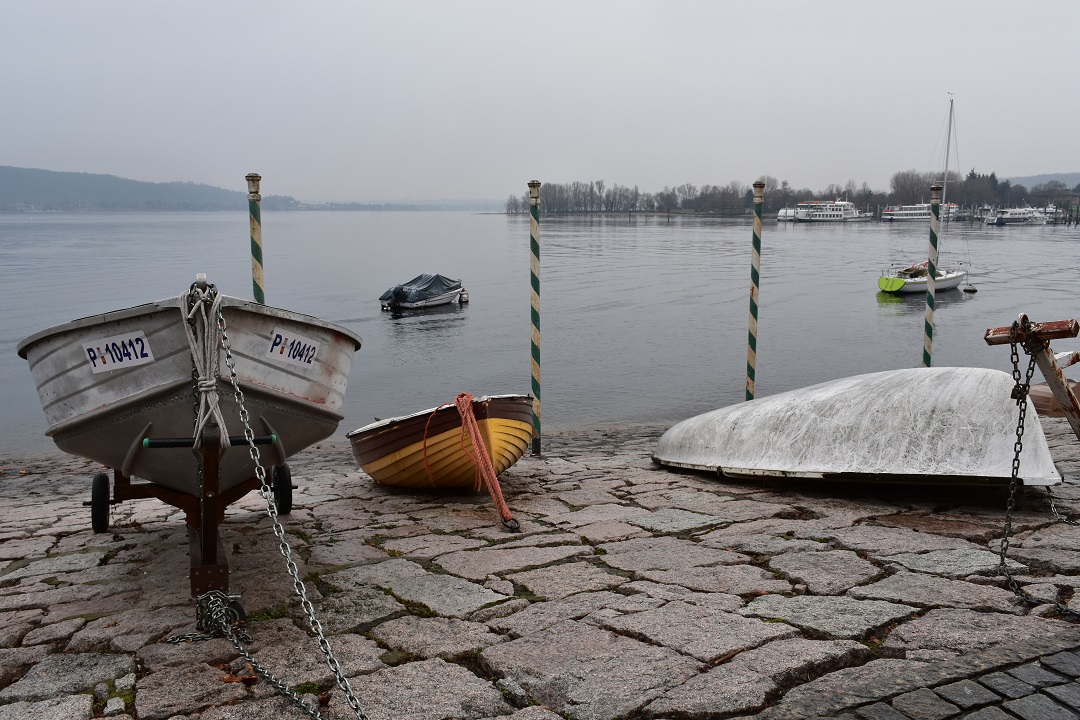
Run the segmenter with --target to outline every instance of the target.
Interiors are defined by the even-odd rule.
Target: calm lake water
[[[527,216],[424,212],[268,212],[262,215],[267,303],[342,324],[360,334],[364,345],[355,357],[338,436],[372,421],[450,402],[456,395],[530,392],[529,229]],[[605,424],[667,424],[744,399],[752,231],[751,224],[657,216],[629,220],[624,216],[541,220],[541,327],[542,419],[545,432]],[[27,364],[15,354],[18,341],[37,331],[75,318],[177,295],[201,272],[225,294],[252,297],[247,213],[0,215],[0,258],[8,279],[0,288],[0,377],[5,411],[0,417],[0,455],[53,450]],[[922,224],[789,225],[767,221],[763,230],[756,396],[760,397],[844,376],[921,365],[924,298],[887,296],[876,291],[876,279],[887,264],[925,259],[930,229]],[[1021,311],[1040,321],[1079,317],[1080,231],[1076,227],[986,228],[960,225],[942,234],[943,261],[969,262],[975,294],[947,290],[938,296],[933,364],[1011,369],[1008,348],[984,345],[985,329],[1011,323]],[[470,305],[397,317],[379,310],[381,292],[424,271],[460,278],[471,297]],[[1060,341],[1055,350],[1080,350],[1080,341]]]

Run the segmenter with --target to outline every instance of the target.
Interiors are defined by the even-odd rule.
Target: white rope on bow
[[[213,285],[207,285],[205,289],[195,286],[181,296],[181,307],[194,296],[191,309],[186,315],[188,322],[183,323],[197,374],[197,389],[199,396],[199,409],[194,431],[195,447],[202,447],[202,430],[211,420],[219,427],[220,447],[226,447],[229,443],[225,421],[219,405],[217,382],[220,357],[219,348],[221,344],[220,330],[216,321],[219,314],[222,298]],[[194,326],[190,321],[195,319]]]

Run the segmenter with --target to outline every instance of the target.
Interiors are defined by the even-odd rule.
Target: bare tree
[[[681,206],[686,207],[686,202],[692,200],[698,195],[696,187],[688,182],[676,188],[675,191]]]

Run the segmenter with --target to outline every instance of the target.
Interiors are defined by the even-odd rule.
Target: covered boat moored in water
[[[1009,484],[1016,439],[1018,408],[1011,395],[1015,383],[1009,374],[992,369],[939,367],[896,370],[844,378],[733,405],[690,418],[671,427],[659,440],[653,459],[664,466],[710,471],[729,477],[786,477],[833,480],[959,484]],[[1024,485],[1052,485],[1061,482],[1036,413],[1029,407],[1020,460],[1020,479]]]
[[[390,288],[379,297],[382,310],[420,309],[452,304],[468,302],[468,295],[463,289],[461,281],[448,278],[439,274],[424,273],[404,283]]]

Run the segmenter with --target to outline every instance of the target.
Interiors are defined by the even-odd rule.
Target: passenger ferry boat
[[[886,207],[881,214],[881,221],[928,221],[931,217],[931,208],[930,203],[920,203],[912,205],[895,205]],[[958,206],[950,203],[941,205],[941,219],[946,220],[951,219],[958,214],[959,210]]]
[[[890,222],[897,221],[928,221],[931,217],[931,210],[929,202],[911,205],[895,205],[886,207],[881,214],[881,220]]]
[[[1027,225],[1045,225],[1047,221],[1046,216],[1036,209],[1031,207],[1007,208],[999,209],[994,215],[988,216],[984,222],[988,226]]]
[[[868,217],[858,210],[852,202],[838,199],[834,201],[804,201],[796,204],[794,222],[845,222],[868,219]]]

